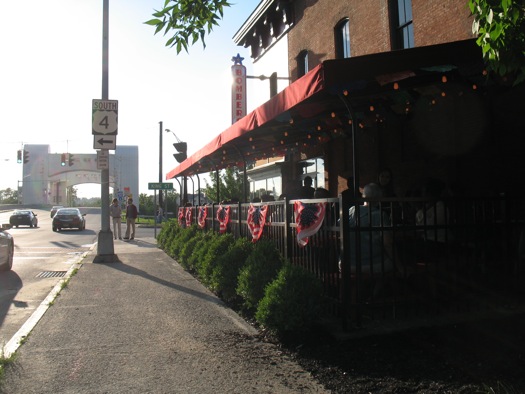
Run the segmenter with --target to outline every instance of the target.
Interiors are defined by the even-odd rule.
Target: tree
[[[154,18],[144,23],[156,27],[155,34],[164,30],[164,35],[171,34],[165,46],[175,47],[178,55],[183,48],[188,53],[188,45],[192,45],[200,40],[205,48],[205,36],[211,32],[214,26],[218,26],[218,20],[222,19],[224,8],[231,6],[230,2],[226,0],[165,0],[163,9],[154,13]]]
[[[5,204],[14,204],[18,203],[18,191],[10,188],[6,188],[8,189],[0,190],[0,203]]]
[[[219,186],[220,200],[240,200],[244,197],[243,188],[243,176],[237,167],[229,168],[219,173]],[[203,190],[204,193],[209,200],[216,200],[217,192],[217,178],[216,176],[217,172],[210,172],[211,185],[206,181],[206,186]]]
[[[468,4],[474,17],[473,32],[478,35],[477,43],[482,49],[483,55],[487,62],[487,69],[501,76],[513,76],[515,84],[525,81],[525,0],[469,0]]]

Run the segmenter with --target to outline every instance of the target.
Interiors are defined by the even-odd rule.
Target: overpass
[[[90,183],[101,183],[101,171],[98,167],[97,154],[57,153],[50,153],[50,146],[43,144],[24,144],[23,179],[18,181],[19,203],[34,205],[40,204],[53,205],[70,205],[71,187],[81,184]],[[109,155],[109,187],[114,196],[123,199],[127,196],[138,196],[139,190],[138,146],[117,146],[115,152]]]

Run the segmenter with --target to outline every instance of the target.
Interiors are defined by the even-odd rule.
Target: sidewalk
[[[80,268],[42,317],[25,342],[18,350],[15,362],[6,369],[4,381],[0,387],[0,393],[215,393],[326,393],[300,366],[284,355],[273,345],[261,342],[255,336],[257,331],[231,310],[161,250],[156,247],[156,241],[152,236],[128,242],[115,241],[115,253],[121,262],[109,264],[93,264],[96,248],[83,260]]]

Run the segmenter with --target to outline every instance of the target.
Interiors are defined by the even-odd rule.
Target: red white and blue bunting
[[[326,208],[326,203],[304,203],[300,201],[295,201],[294,206],[297,228],[297,241],[299,245],[303,247],[308,244],[308,237],[314,235],[320,228],[324,219]]]
[[[204,228],[206,224],[207,212],[207,208],[206,206],[202,206],[198,208],[198,223],[199,227]]]
[[[249,229],[252,236],[252,241],[253,243],[257,242],[262,235],[266,219],[267,209],[268,211],[268,205],[265,205],[257,207],[250,205],[248,212],[248,216],[247,220]]]
[[[223,207],[221,204],[217,212],[217,220],[219,221],[220,225],[220,232],[221,234],[226,232],[230,218],[230,206]]]

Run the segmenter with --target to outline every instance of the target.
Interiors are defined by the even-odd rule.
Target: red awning
[[[338,137],[347,129],[351,111],[356,121],[373,104],[386,110],[402,113],[405,109],[405,104],[412,99],[414,86],[432,85],[440,82],[443,74],[451,74],[456,77],[468,80],[480,78],[482,65],[480,48],[475,44],[475,40],[466,40],[451,43],[369,55],[346,59],[325,61],[265,103],[228,128],[166,175],[166,180],[179,176],[203,173],[234,166],[242,167],[243,163],[278,156],[283,156],[292,151],[307,149],[311,146],[326,142]],[[398,83],[401,87],[393,88],[393,83]]]

